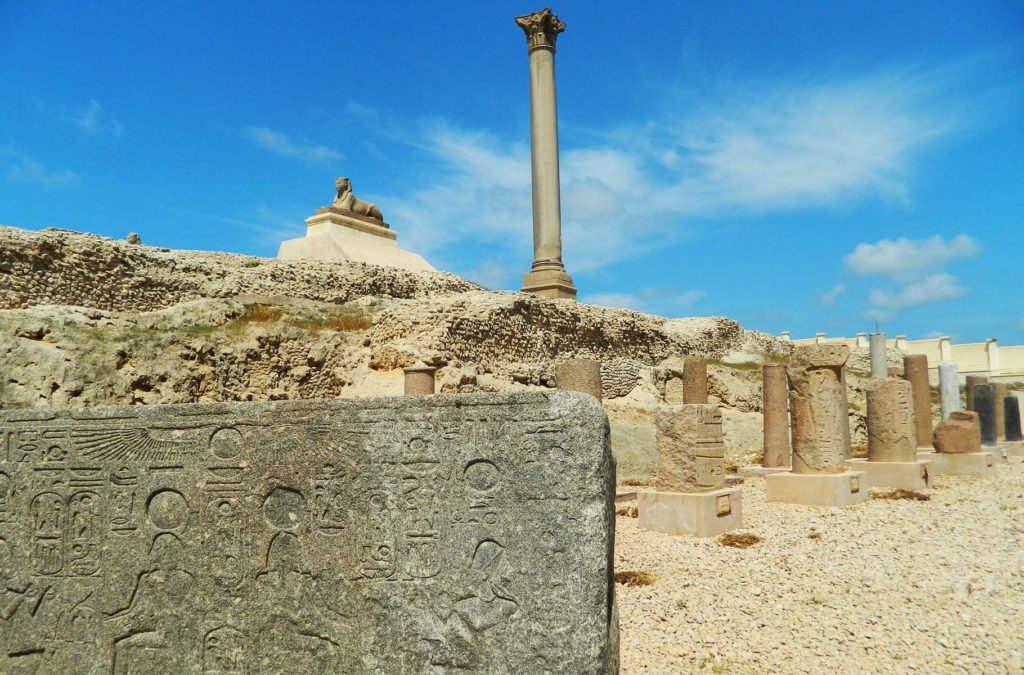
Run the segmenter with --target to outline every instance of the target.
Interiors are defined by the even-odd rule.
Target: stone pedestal
[[[940,362],[938,367],[941,407],[941,419],[944,420],[949,417],[951,413],[963,409],[960,397],[960,388],[957,363],[950,361]]]
[[[1008,457],[1024,457],[1024,441],[1007,441],[1004,445]]]
[[[975,476],[988,476],[993,470],[995,461],[992,455],[987,452],[960,453],[956,454],[939,452],[920,452],[917,456],[919,460],[929,461],[928,470],[931,476],[942,475]]]
[[[859,504],[867,501],[869,484],[864,471],[848,471],[840,473],[799,474],[793,473],[780,473],[765,476],[766,492],[766,500],[770,502],[780,502],[819,506],[841,506]]]
[[[516,22],[526,33],[530,66],[532,197],[533,209],[534,259],[530,272],[524,275],[523,291],[548,297],[572,299],[576,298],[576,289],[562,262],[561,238],[559,161],[554,61],[557,35],[565,30],[565,25],[548,8],[528,15],[516,17]]]
[[[928,370],[928,359],[926,355],[905,355],[904,360],[904,373],[903,378],[909,382],[911,386],[914,428],[917,447],[922,450],[931,450],[932,422],[931,393]]]
[[[563,390],[580,392],[592,395],[600,401],[602,401],[601,361],[586,359],[570,359],[557,365],[555,371],[556,386]]]
[[[727,488],[708,492],[686,493],[644,491],[638,493],[638,523],[641,528],[671,535],[688,535],[700,537],[716,536],[742,527],[742,498],[741,489]]]
[[[900,489],[919,491],[927,489],[929,485],[929,460],[920,460],[905,462],[871,461],[864,459],[852,459],[848,463],[851,470],[863,472],[866,476],[868,484],[873,487]]]
[[[301,259],[353,261],[420,272],[437,271],[427,261],[417,254],[401,250],[397,243],[397,234],[381,221],[331,206],[318,209],[316,214],[306,219],[308,233],[302,238],[283,241],[276,258],[286,260]]]

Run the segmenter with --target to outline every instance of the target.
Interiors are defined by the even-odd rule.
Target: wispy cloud
[[[8,178],[19,182],[30,183],[46,186],[68,185],[77,182],[79,178],[75,172],[69,170],[55,171],[48,169],[40,162],[9,147],[0,147],[0,155],[9,155],[15,162],[9,166],[7,173]]]
[[[958,259],[974,257],[982,250],[977,241],[965,234],[960,234],[947,241],[939,235],[934,235],[926,239],[916,240],[901,238],[892,240],[884,239],[874,243],[859,243],[852,253],[844,257],[845,267],[862,276],[882,276],[897,280],[913,279],[925,271],[941,269],[950,262]]]
[[[664,311],[672,312],[692,307],[706,296],[705,292],[700,290],[678,291],[672,289],[656,288],[643,288],[634,293],[613,293],[595,294],[584,296],[581,300],[586,303],[608,307],[614,307],[646,312],[655,312],[657,307]]]
[[[86,107],[78,112],[71,113],[68,117],[75,125],[91,134],[101,135],[105,134],[116,137],[121,136],[123,129],[120,123],[110,117],[96,100],[91,99]]]
[[[748,86],[728,95],[708,95],[702,104],[615,130],[584,130],[575,136],[593,139],[581,145],[562,144],[561,165],[563,233],[566,264],[574,272],[584,272],[636,257],[653,248],[672,245],[689,235],[692,219],[835,206],[857,199],[872,198],[900,201],[909,199],[913,162],[920,151],[965,124],[948,99],[949,73],[903,69],[855,78],[763,87]],[[424,252],[451,250],[457,242],[502,243],[519,257],[528,256],[531,233],[530,156],[526,138],[511,142],[483,133],[436,122],[405,143],[426,153],[430,169],[420,186],[403,194],[371,195],[402,229],[408,246]]]
[[[953,299],[964,295],[967,291],[954,276],[947,273],[938,273],[907,284],[896,290],[885,290],[875,289],[871,290],[868,297],[869,309],[865,314],[867,318],[881,321],[890,319],[904,309],[915,306]]]
[[[308,162],[321,162],[337,160],[341,158],[341,154],[332,148],[302,140],[294,139],[285,133],[265,127],[255,126],[247,126],[242,135],[248,140],[268,150],[282,155],[299,159]]]
[[[847,288],[844,284],[839,283],[834,285],[831,289],[825,292],[821,293],[819,299],[821,304],[826,307],[829,307],[835,304],[839,297],[846,292]]]

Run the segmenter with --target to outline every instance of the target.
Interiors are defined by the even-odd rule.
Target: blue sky
[[[772,333],[849,335],[878,326],[887,333],[1024,344],[1024,304],[1020,289],[1024,226],[1024,3],[1018,1],[906,3],[879,2],[631,3],[572,0],[552,7],[567,24],[556,57],[561,151],[564,259],[584,301],[628,307],[669,316],[722,315]],[[351,176],[357,196],[378,203],[403,244],[438,266],[497,289],[516,289],[531,261],[528,70],[525,39],[512,17],[541,7],[523,2],[149,2],[29,3],[0,0],[0,223],[27,228],[59,227],[118,237],[137,230],[146,244],[273,256],[280,240],[302,235],[305,217],[331,199],[335,175]]]

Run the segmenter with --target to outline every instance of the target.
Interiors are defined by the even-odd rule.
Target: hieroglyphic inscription
[[[602,411],[590,396],[555,393],[343,401],[118,408],[30,415],[0,414],[0,672],[317,672],[610,671],[616,662],[609,578],[614,477]]]
[[[692,492],[716,489],[724,485],[724,445],[722,431],[721,414],[717,406],[706,404],[663,405],[656,413],[656,425],[659,460],[655,487],[660,490],[678,492]]]
[[[788,368],[793,452],[792,467],[793,473],[839,473],[845,470],[845,461],[850,456],[849,426],[845,378],[843,368],[849,356],[849,348],[843,344],[824,343],[820,344],[797,346]]]

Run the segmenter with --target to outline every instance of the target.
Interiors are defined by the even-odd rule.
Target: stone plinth
[[[844,471],[845,461],[849,455],[849,424],[842,370],[849,356],[849,349],[846,345],[825,343],[795,347],[789,368],[790,410],[792,429],[792,471],[800,474],[823,473],[840,473]]]
[[[690,404],[708,404],[708,379],[706,362],[700,359],[686,357],[683,366],[683,403]]]
[[[875,379],[866,392],[867,412],[868,458],[872,461],[891,462],[914,462],[917,446],[915,437],[914,418],[911,382],[896,378]]]
[[[952,454],[975,453],[981,451],[979,416],[975,411],[954,411],[949,417],[938,424],[933,435],[933,445],[937,452],[945,454]]]
[[[853,471],[861,471],[866,475],[868,484],[872,487],[900,489],[919,491],[927,489],[929,485],[929,460],[918,460],[915,453],[915,460],[905,462],[875,461],[864,459],[853,459],[848,462],[849,468]]]
[[[431,395],[435,393],[435,377],[437,368],[424,365],[404,368],[404,395],[411,396]]]
[[[359,262],[420,272],[437,271],[427,261],[417,254],[401,250],[397,243],[397,234],[383,222],[334,207],[324,207],[317,210],[316,214],[306,219],[307,231],[305,237],[284,241],[280,246],[277,258],[287,260],[295,259],[338,260]]]
[[[770,502],[780,502],[819,506],[843,506],[864,503],[868,498],[868,482],[864,471],[846,471],[841,473],[815,474],[777,473],[765,476],[766,500]]]
[[[561,392],[372,399],[4,411],[0,416],[3,498],[0,502],[0,572],[3,590],[0,670],[7,672],[201,673],[616,672],[618,630],[613,591],[614,466],[601,407],[590,397]]]
[[[568,391],[574,391],[588,394],[602,401],[601,361],[589,359],[570,359],[557,364],[555,371],[556,386],[560,389]]]
[[[970,375],[965,376],[965,391],[966,409],[970,411],[974,411],[974,387],[979,384],[984,384],[988,383],[988,376]]]
[[[928,471],[931,476],[942,475],[973,476],[989,476],[994,469],[995,460],[990,452],[977,452],[954,454],[939,452],[919,452],[917,456],[920,460],[928,462]]]
[[[887,352],[886,341],[884,333],[872,333],[869,339],[869,352],[871,376],[874,378],[883,378],[888,377]]]
[[[724,485],[724,448],[720,410],[714,405],[684,404],[659,406],[655,416],[658,457],[658,466],[654,486],[656,490],[666,492],[694,492],[718,489]]]
[[[728,488],[708,492],[686,493],[643,491],[638,493],[638,525],[644,529],[677,536],[686,535],[701,537],[715,536],[730,531],[742,528],[742,494],[740,489]]]
[[[789,468],[791,462],[790,453],[790,434],[788,388],[786,366],[779,364],[763,365],[763,387],[762,391],[764,468]]]
[[[947,419],[952,412],[963,409],[960,396],[960,388],[957,364],[951,361],[939,363],[938,370],[941,407],[941,419]]]
[[[563,270],[555,269],[540,269],[524,274],[522,292],[530,293],[546,297],[558,299],[576,299],[577,291],[569,274]]]
[[[994,388],[992,384],[978,384],[974,386],[973,395],[974,410],[978,415],[980,428],[981,442],[982,446],[994,446],[997,440],[996,424],[997,424]]]
[[[928,356],[923,355],[904,355],[904,379],[910,383],[912,391],[914,429],[917,447],[923,450],[931,450],[932,424],[931,392],[928,369]]]

